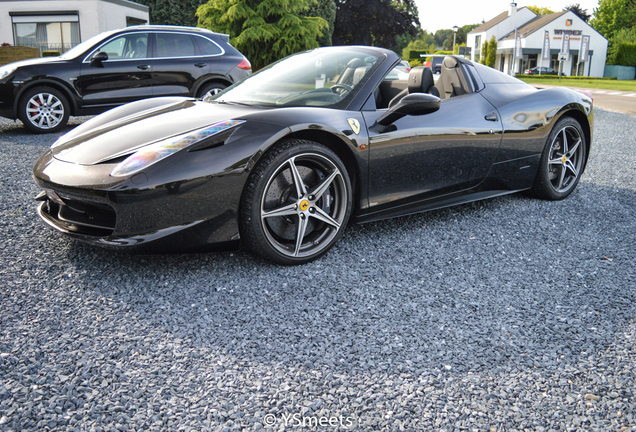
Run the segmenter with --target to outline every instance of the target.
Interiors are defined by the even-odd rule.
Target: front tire
[[[549,136],[541,158],[539,167],[532,191],[537,197],[548,200],[562,200],[572,193],[579,181],[585,167],[587,159],[587,145],[585,135],[579,122],[570,117],[564,117],[557,122]]]
[[[295,139],[286,141],[275,147],[263,156],[251,174],[241,200],[241,236],[249,249],[269,260],[286,265],[301,264],[315,260],[327,252],[341,236],[351,214],[352,200],[352,187],[346,168],[335,153],[321,144],[306,140]]]
[[[48,87],[37,87],[32,89],[27,90],[20,100],[18,109],[19,118],[24,124],[26,128],[36,133],[52,133],[57,132],[67,125],[70,113],[70,107],[67,99],[62,93],[55,89]]]

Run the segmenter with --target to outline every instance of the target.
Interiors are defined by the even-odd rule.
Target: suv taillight
[[[245,70],[251,70],[251,65],[249,61],[248,60],[244,60],[238,64],[237,67],[238,67]]]

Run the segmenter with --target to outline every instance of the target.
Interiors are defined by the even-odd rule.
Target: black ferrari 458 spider
[[[34,166],[35,181],[42,189],[38,213],[48,225],[72,237],[98,245],[148,252],[198,251],[242,244],[268,259],[285,264],[305,263],[321,256],[333,246],[349,223],[375,221],[526,190],[542,199],[559,200],[572,193],[586,165],[592,137],[593,112],[591,96],[561,87],[540,90],[490,68],[453,56],[446,57],[436,83],[429,68],[412,68],[407,81],[385,79],[401,59],[392,51],[368,47],[328,47],[297,54],[273,64],[207,100],[173,97],[142,100],[114,109],[92,119],[59,138]]]

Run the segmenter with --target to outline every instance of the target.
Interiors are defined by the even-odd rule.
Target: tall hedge
[[[618,65],[629,66],[636,66],[636,43],[627,43],[623,42],[614,47],[612,59],[612,64]]]
[[[634,27],[627,29],[622,29],[615,33],[613,37],[609,40],[609,45],[607,63],[611,65],[636,66],[636,24]]]
[[[486,61],[486,65],[493,68],[495,67],[497,48],[497,42],[494,36],[492,36],[488,44],[488,51]]]

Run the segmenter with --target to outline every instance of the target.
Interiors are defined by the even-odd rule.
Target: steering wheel
[[[341,89],[339,90],[343,90],[338,95],[343,96],[347,93],[352,91],[353,87],[347,84],[335,84],[329,88],[335,93],[339,93],[335,90]]]

